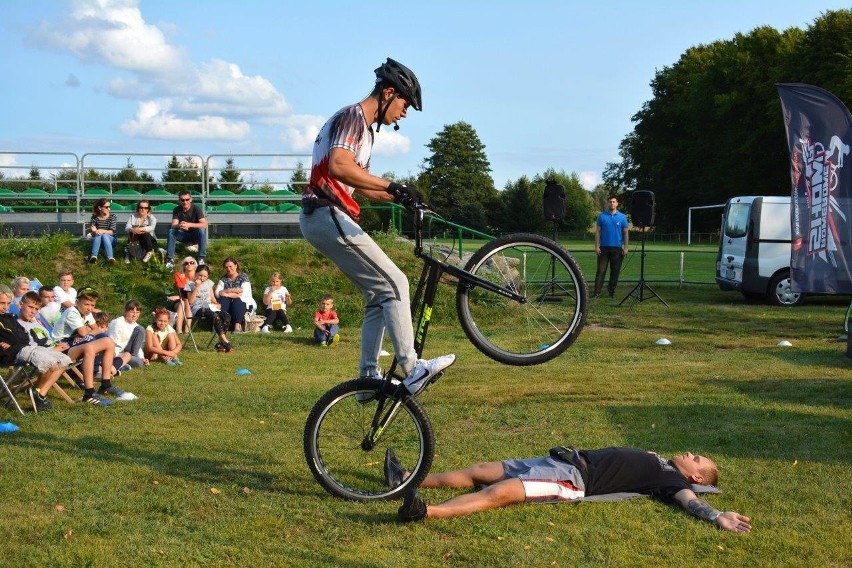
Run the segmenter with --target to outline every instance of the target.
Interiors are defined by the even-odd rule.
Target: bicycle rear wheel
[[[524,366],[539,364],[554,358],[566,350],[578,336],[585,322],[588,302],[586,284],[581,271],[572,256],[551,239],[531,234],[514,234],[491,241],[476,252],[464,268],[469,272],[525,297],[526,302],[519,302],[479,286],[461,281],[457,291],[457,311],[461,325],[471,342],[488,357],[505,364]]]
[[[434,455],[434,433],[426,412],[414,397],[407,396],[398,401],[391,395],[381,395],[385,383],[381,380],[357,379],[340,384],[330,390],[317,401],[306,422],[303,441],[306,460],[312,473],[321,486],[334,496],[362,502],[396,498],[410,485],[418,486],[430,469]],[[384,471],[384,459],[387,446],[393,448],[402,466],[412,474],[400,486],[392,489],[385,484]],[[369,436],[378,405],[383,403],[386,407],[399,404],[376,440],[370,440]]]

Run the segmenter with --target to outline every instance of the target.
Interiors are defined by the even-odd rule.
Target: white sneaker
[[[185,249],[190,252],[197,253],[200,247],[196,244],[185,245]]]
[[[120,396],[116,397],[116,400],[127,401],[137,400],[138,398],[136,395],[128,391],[124,391]]]
[[[288,324],[288,325],[285,326],[284,331],[286,333],[292,333],[293,331],[292,326]]]
[[[124,260],[124,264],[129,265],[130,263],[131,262],[129,257],[125,256]]]
[[[419,359],[407,378],[402,382],[411,395],[415,396],[422,392],[435,376],[451,365],[455,362],[455,354],[448,354],[450,355],[441,356],[427,361]]]
[[[261,329],[261,333],[268,334],[270,333],[270,329],[268,325],[264,325]]]
[[[170,270],[174,269],[175,264],[174,263],[172,260],[168,260],[166,263],[165,268],[166,266],[166,270]]]
[[[142,262],[145,263],[149,262],[149,261],[153,255],[153,251],[148,251],[142,259]]]

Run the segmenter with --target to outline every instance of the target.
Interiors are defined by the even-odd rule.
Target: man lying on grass
[[[403,504],[398,511],[400,521],[407,522],[431,518],[448,518],[524,502],[552,502],[571,501],[590,496],[629,492],[647,495],[667,501],[674,501],[690,514],[714,524],[723,529],[736,532],[750,532],[749,518],[732,511],[720,512],[698,497],[691,484],[715,486],[718,482],[718,471],[715,463],[708,458],[687,452],[668,460],[654,453],[636,449],[613,447],[595,450],[577,450],[571,446],[553,448],[549,457],[479,463],[465,469],[439,473],[429,473],[420,486],[424,488],[466,488],[486,485],[482,490],[457,496],[439,504],[427,505],[417,494],[417,488],[409,488],[404,494]],[[388,448],[385,461],[385,477],[389,486],[394,487],[402,483],[407,474],[397,460],[392,448]]]

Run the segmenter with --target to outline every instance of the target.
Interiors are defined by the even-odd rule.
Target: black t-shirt
[[[634,492],[669,500],[679,491],[691,488],[691,484],[670,461],[660,456],[639,449],[613,447],[595,450],[584,450],[580,452],[588,464],[588,481],[585,491],[587,496],[621,492]]]
[[[183,208],[180,204],[174,208],[172,215],[172,219],[176,219],[180,222],[199,223],[201,219],[205,218],[204,213],[198,205],[192,204],[187,212]]]
[[[25,329],[18,323],[17,316],[7,313],[0,316],[0,342],[7,343],[10,347],[6,349],[0,349],[0,364],[5,365],[11,365],[16,362],[16,358],[21,349],[29,345],[29,335]]]

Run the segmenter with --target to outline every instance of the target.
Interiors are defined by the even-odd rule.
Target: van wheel
[[[790,272],[781,272],[773,277],[770,282],[767,294],[767,298],[770,303],[774,305],[792,307],[801,305],[805,299],[805,294],[801,293],[794,293],[791,288]]]

